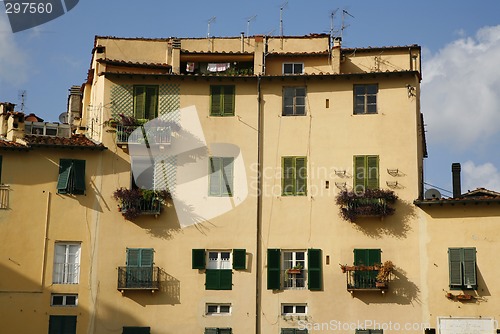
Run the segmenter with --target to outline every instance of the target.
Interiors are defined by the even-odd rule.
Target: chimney
[[[452,178],[453,194],[453,198],[457,198],[461,196],[461,167],[460,163],[452,163]]]
[[[7,122],[7,131],[6,136],[7,140],[14,142],[18,139],[23,139],[25,133],[24,114],[19,112],[13,112],[8,115]]]
[[[335,37],[333,40],[333,46],[331,51],[332,63],[332,70],[334,74],[340,74],[341,53],[341,41],[342,41],[340,37]]]
[[[241,32],[240,37],[241,46],[241,50],[239,50],[243,53],[245,50],[244,43],[245,45],[245,39],[244,32]]]

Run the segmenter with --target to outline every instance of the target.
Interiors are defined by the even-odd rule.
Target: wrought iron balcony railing
[[[118,267],[118,290],[158,290],[160,287],[160,267],[129,267],[125,266],[123,267]]]
[[[132,125],[127,125],[117,124],[116,130],[117,136],[117,143],[123,144],[127,143],[136,144],[169,144],[171,141],[171,128],[168,126],[154,126]],[[139,129],[138,132],[134,130]]]
[[[120,208],[122,213],[124,213],[128,210],[132,209],[138,212],[139,215],[156,215],[160,214],[161,208],[161,203],[160,199],[156,198],[146,199],[142,197],[139,201],[129,202],[122,202]]]
[[[346,274],[346,278],[347,290],[352,292],[358,290],[374,290],[378,291],[388,289],[388,281],[382,281],[384,282],[377,281],[377,277],[381,268],[381,265],[375,265],[373,266],[343,266],[343,270]]]

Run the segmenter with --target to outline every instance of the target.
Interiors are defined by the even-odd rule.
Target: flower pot
[[[301,273],[301,269],[296,269],[290,268],[292,269],[288,269],[287,272],[289,274],[299,274]]]
[[[382,289],[387,288],[387,282],[376,282],[375,284],[376,288],[378,288]]]

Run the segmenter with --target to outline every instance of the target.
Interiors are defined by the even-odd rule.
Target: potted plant
[[[385,261],[380,267],[378,271],[378,273],[376,277],[376,287],[379,288],[387,288],[388,282],[390,278],[390,276],[394,269],[394,265],[393,265],[392,261]]]
[[[392,190],[374,189],[367,189],[362,192],[350,191],[345,190],[339,193],[336,198],[336,202],[340,207],[341,216],[348,221],[354,222],[358,217],[367,216],[385,217],[394,213],[395,209],[388,205],[395,202],[398,197]]]
[[[295,266],[286,270],[286,273],[289,274],[300,274],[302,270],[302,266],[303,265],[299,264]]]
[[[460,294],[456,296],[458,300],[469,300],[473,299],[473,296],[469,294]]]

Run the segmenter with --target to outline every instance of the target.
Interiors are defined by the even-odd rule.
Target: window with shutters
[[[126,253],[127,251],[126,267],[123,268],[125,277],[124,288],[131,289],[138,289],[142,288],[147,289],[152,289],[157,287],[157,276],[154,269],[154,249],[150,248],[127,248]]]
[[[449,268],[449,273],[450,289],[460,289],[464,290],[471,289],[477,289],[476,260],[476,248],[472,247],[468,248],[448,248]]]
[[[354,249],[354,262],[355,270],[348,272],[347,286],[348,290],[355,289],[377,289],[376,282],[378,271],[373,266],[381,264],[381,249]]]
[[[206,279],[205,286],[207,290],[232,290],[232,281],[233,269],[238,270],[246,270],[246,249],[220,250],[192,249],[192,268],[195,269],[205,270]]]
[[[150,334],[150,327],[142,327],[126,326],[128,327],[123,327],[123,329],[122,334]]]
[[[294,289],[322,290],[322,270],[321,249],[295,250],[268,249],[267,256],[267,285],[269,290]]]
[[[79,195],[84,194],[86,188],[85,185],[85,160],[64,159],[60,159],[59,170],[59,175],[57,185],[57,192],[60,194],[68,194]]]
[[[282,157],[282,196],[307,196],[307,157]]]
[[[137,119],[144,119],[151,120],[158,117],[158,85],[134,85],[134,117]]]
[[[54,284],[79,284],[80,260],[81,247],[80,243],[59,243],[55,243],[54,251],[55,255],[54,257],[53,280]]]
[[[205,313],[206,311],[206,315],[216,315],[214,316],[221,315],[230,315],[231,313],[231,304],[227,303],[223,304],[209,303],[207,303]]]
[[[304,72],[304,63],[283,63],[282,68],[283,71],[281,72],[285,75],[292,74],[303,74]]]
[[[281,313],[285,316],[289,315],[294,316],[300,316],[307,315],[307,304],[282,304],[282,308]]]
[[[354,115],[363,114],[377,114],[377,102],[378,84],[364,84],[362,85],[354,85],[353,91],[354,93]]]
[[[76,334],[77,316],[63,315],[50,315],[49,320],[49,329],[48,334]]]
[[[307,334],[308,332],[308,330],[306,329],[288,328],[282,328],[280,333],[283,334]]]
[[[52,294],[51,297],[51,306],[77,306],[78,302],[78,295],[76,294]]]
[[[355,333],[358,334],[383,334],[383,330],[381,329],[356,329]]]
[[[354,191],[359,193],[363,192],[367,189],[379,189],[379,155],[359,155],[354,157]]]
[[[306,115],[306,87],[283,87],[283,105],[282,116],[302,116]]]
[[[205,334],[232,334],[232,329],[230,328],[205,328]]]
[[[209,196],[220,197],[233,197],[234,165],[234,157],[209,157]]]
[[[235,116],[235,85],[211,85],[210,88],[210,97],[211,101],[210,106],[210,116]]]

